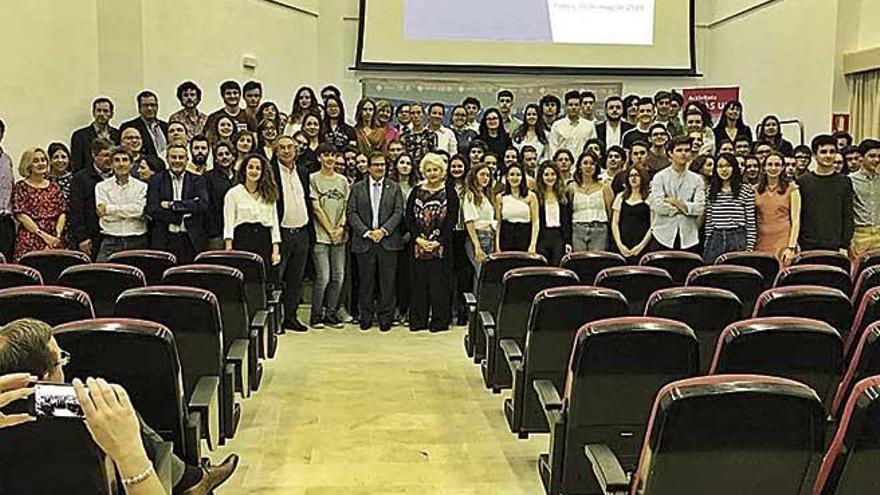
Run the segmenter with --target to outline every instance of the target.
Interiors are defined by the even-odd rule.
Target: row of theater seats
[[[763,269],[773,268],[767,257],[752,253],[733,253],[721,260],[738,265],[685,266],[696,260],[687,253],[667,252],[645,257],[639,267],[606,266],[621,260],[611,253],[578,253],[565,259],[561,268],[547,267],[542,257],[525,253],[497,253],[484,263],[476,293],[468,296],[472,315],[464,346],[480,367],[486,387],[495,392],[513,389],[503,408],[511,431],[523,438],[533,433],[550,433],[549,452],[539,457],[539,472],[549,495],[607,493],[606,488],[641,493],[704,494],[711,488],[722,493],[799,493],[812,487],[826,446],[825,435],[836,426],[845,431],[852,415],[876,411],[872,402],[853,406],[858,397],[876,390],[865,383],[880,372],[880,287],[866,287],[854,320],[851,299],[839,289],[822,286],[797,285],[764,289]],[[840,488],[853,481],[836,469],[825,468],[822,493],[864,493]],[[851,442],[880,442],[879,427],[863,421]],[[614,472],[611,459],[635,476],[612,480],[602,479]],[[841,443],[827,451],[829,463],[844,462],[852,456],[837,456]],[[873,280],[874,267],[862,265],[859,280]],[[693,459],[671,455],[659,458],[658,451],[691,452]],[[748,481],[720,487],[718,480],[741,476]],[[806,253],[802,258],[822,255],[836,261],[836,253]],[[791,269],[818,265],[816,257]],[[740,474],[724,474],[730,462]],[[869,473],[867,481],[880,483],[880,477]],[[857,481],[866,472],[851,468]],[[754,474],[759,466],[766,474],[763,478]],[[685,428],[670,434],[669,425]],[[688,285],[675,288],[676,279]]]
[[[260,256],[241,251],[213,251],[200,254],[194,264],[178,266],[170,253],[144,250],[116,253],[108,263],[90,263],[87,257],[75,251],[56,250],[30,253],[21,259],[21,265],[0,264],[0,325],[24,317],[40,319],[53,326],[59,346],[70,353],[71,361],[65,368],[67,379],[99,376],[125,387],[142,419],[171,443],[176,454],[192,464],[200,463],[202,440],[210,450],[234,437],[241,417],[241,400],[260,389],[264,359],[274,357],[283,318],[279,292],[270,289]]]

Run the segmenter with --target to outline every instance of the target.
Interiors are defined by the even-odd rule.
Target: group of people
[[[801,249],[834,249],[854,255],[880,246],[880,141],[868,138],[857,144],[845,133],[815,135],[810,145],[794,145],[784,138],[779,117],[766,115],[754,131],[744,123],[741,102],[727,102],[716,124],[706,105],[665,90],[650,96],[611,96],[604,100],[604,120],[598,121],[595,93],[570,90],[561,99],[548,93],[516,113],[514,93],[502,89],[493,107],[485,108],[471,96],[457,104],[358,100],[352,125],[347,122],[341,94],[335,86],[297,89],[289,113],[262,99],[261,83],[226,81],[218,87],[225,106],[207,115],[200,111],[201,88],[187,80],[176,91],[181,107],[165,121],[158,118],[158,96],[146,90],[137,95],[138,116],[116,128],[112,126],[114,102],[102,97],[92,101],[93,122],[74,132],[69,142],[24,150],[15,181],[10,157],[0,151],[0,249],[13,261],[30,251],[65,247],[80,250],[102,262],[118,251],[146,247],[172,252],[183,265],[207,249],[239,249],[258,253],[283,289],[287,329],[303,331],[308,327],[296,318],[304,275],[312,279],[310,327],[340,327],[349,320],[387,332],[396,322],[408,322],[411,330],[443,331],[465,319],[464,292],[470,291],[488,254],[513,250],[540,253],[556,266],[569,251],[612,250],[634,263],[648,251],[672,249],[698,252],[710,264],[723,253],[742,250],[768,251],[786,263]]]

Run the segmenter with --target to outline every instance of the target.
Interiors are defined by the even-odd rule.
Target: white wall
[[[859,49],[866,49],[880,46],[880,1],[876,0],[862,0],[859,21]]]
[[[135,96],[141,88],[151,88],[160,96],[160,116],[165,117],[179,107],[174,93],[179,82],[191,78],[203,87],[202,111],[209,112],[221,106],[217,87],[222,80],[233,78],[240,80],[257,79],[263,81],[265,98],[276,102],[282,110],[289,109],[293,92],[300,84],[314,84],[317,79],[318,0],[66,0],[4,1],[0,24],[0,44],[3,48],[4,75],[0,79],[0,116],[9,127],[2,145],[16,160],[24,148],[35,145],[45,146],[52,140],[68,141],[71,131],[90,122],[90,102],[97,94],[109,95],[116,104],[115,125],[136,115]],[[256,56],[259,64],[255,70],[243,69],[241,59],[244,54]]]

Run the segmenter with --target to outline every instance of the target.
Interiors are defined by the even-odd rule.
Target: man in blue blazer
[[[170,252],[176,255],[179,264],[191,263],[197,254],[203,250],[206,241],[205,226],[205,217],[209,207],[208,192],[203,178],[187,171],[188,153],[185,145],[173,144],[168,147],[166,157],[168,168],[152,177],[148,184],[146,211],[152,222],[151,233],[151,248]]]
[[[398,252],[404,247],[400,227],[404,212],[403,197],[399,184],[385,177],[386,159],[384,153],[375,153],[370,156],[368,171],[369,175],[352,186],[346,210],[346,214],[351,230],[351,252],[356,256],[360,282],[359,309],[361,330],[368,330],[372,325],[374,310],[378,318],[380,331],[387,331],[391,329],[395,304],[395,284]],[[379,293],[378,306],[374,306],[373,296],[377,277],[379,281]]]

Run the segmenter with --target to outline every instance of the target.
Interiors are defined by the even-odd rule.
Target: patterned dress
[[[58,218],[65,213],[63,192],[55,183],[50,181],[48,187],[38,188],[28,184],[24,179],[14,184],[12,202],[13,212],[16,216],[24,214],[34,221],[40,229],[53,235],[57,235],[56,229]],[[14,259],[17,263],[23,255],[32,251],[50,249],[39,236],[22,227],[18,229],[14,251]]]

